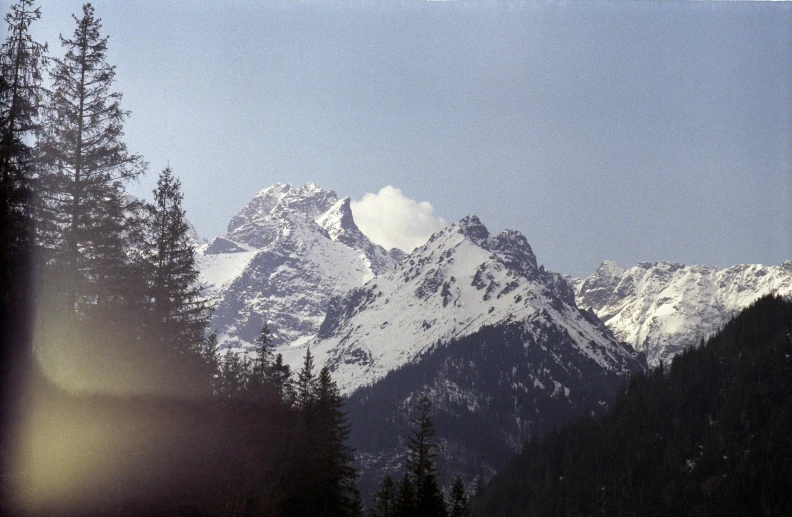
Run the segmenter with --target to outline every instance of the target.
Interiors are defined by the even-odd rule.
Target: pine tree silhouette
[[[95,17],[93,6],[85,3],[81,19],[74,16],[77,26],[71,38],[61,37],[61,44],[66,50],[65,58],[53,58],[51,72],[52,92],[40,141],[41,163],[38,216],[38,245],[51,273],[48,280],[67,309],[82,312],[95,308],[119,307],[129,287],[130,280],[125,251],[126,201],[123,185],[143,172],[145,165],[140,156],[129,153],[123,140],[123,123],[129,114],[120,108],[121,93],[111,91],[116,69],[106,61],[107,37],[100,37],[101,20]]]
[[[448,512],[448,517],[466,517],[470,515],[469,504],[464,482],[460,475],[454,479],[451,489]]]
[[[434,426],[431,413],[432,403],[425,394],[421,399],[416,409],[417,415],[413,422],[415,427],[408,440],[407,463],[407,470],[414,486],[416,515],[430,517],[445,515],[445,505],[442,494],[437,482],[435,464],[435,445],[432,441],[434,434]]]
[[[381,481],[379,490],[374,494],[371,508],[369,512],[369,517],[395,517],[397,514],[397,497],[396,486],[391,476],[387,473]]]

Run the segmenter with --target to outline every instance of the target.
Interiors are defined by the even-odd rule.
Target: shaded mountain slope
[[[602,410],[612,401],[618,388],[625,380],[628,374],[603,368],[598,362],[581,351],[562,328],[552,326],[540,317],[494,326],[486,326],[470,335],[433,349],[388,375],[373,385],[359,389],[348,398],[347,407],[352,428],[351,445],[357,449],[361,472],[360,487],[364,494],[371,493],[384,471],[398,476],[402,469],[404,445],[410,430],[410,410],[425,393],[432,400],[439,447],[438,463],[441,483],[448,485],[456,474],[461,474],[470,485],[486,480],[516,452],[533,433],[542,432],[580,415]],[[632,368],[641,369],[637,361]]]
[[[587,418],[535,439],[496,476],[474,502],[475,515],[489,516],[654,515],[792,515],[792,377],[792,304],[776,297],[765,297],[745,310],[703,346],[676,355],[668,373],[660,370],[635,375],[612,409],[601,419]]]

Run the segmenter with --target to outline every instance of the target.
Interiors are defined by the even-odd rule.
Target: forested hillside
[[[601,419],[586,418],[532,440],[510,464],[495,476],[484,492],[474,500],[474,515],[488,516],[657,515],[788,515],[792,513],[792,324],[792,303],[777,297],[766,297],[753,304],[710,340],[675,357],[668,371],[662,366],[646,374],[638,373],[620,394],[614,407]]]
[[[455,476],[461,475],[469,487],[481,484],[514,455],[532,434],[545,432],[580,415],[600,411],[613,401],[616,392],[630,374],[605,370],[570,344],[571,339],[560,331],[536,319],[523,322],[484,327],[471,335],[434,348],[416,361],[391,372],[381,381],[358,390],[348,398],[349,419],[353,426],[349,441],[358,452],[361,476],[359,484],[364,496],[371,491],[382,470],[400,475],[399,455],[409,430],[409,411],[414,401],[425,395],[432,400],[439,447],[437,460],[439,482],[444,486],[450,486]]]

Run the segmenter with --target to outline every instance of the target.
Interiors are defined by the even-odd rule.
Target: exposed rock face
[[[230,221],[227,232],[199,250],[198,261],[203,281],[207,283],[218,307],[212,317],[212,329],[217,333],[221,347],[244,348],[252,344],[264,322],[268,320],[277,345],[286,346],[303,343],[316,333],[324,317],[329,300],[346,292],[394,266],[401,252],[389,252],[369,241],[358,229],[353,220],[348,199],[338,200],[335,193],[310,183],[300,188],[285,184],[278,184],[261,191]]]
[[[726,269],[704,266],[687,266],[670,262],[642,263],[625,270],[610,261],[605,261],[594,274],[585,279],[575,280],[577,304],[583,308],[591,308],[619,339],[646,353],[650,365],[655,366],[662,360],[667,363],[677,353],[716,332],[731,318],[758,298],[768,294],[779,294],[785,296],[792,294],[792,262],[788,261],[779,266],[737,265]]]
[[[476,216],[469,216],[433,235],[425,245],[416,249],[394,269],[331,301],[324,321],[310,344],[319,362],[327,362],[343,392],[349,393],[359,386],[372,383],[438,345],[474,333],[483,327],[516,322],[531,322],[532,328],[553,328],[569,337],[569,344],[607,371],[628,372],[637,368],[635,353],[622,347],[596,319],[576,309],[573,290],[561,276],[539,267],[529,244],[520,233],[508,230],[492,237]]]

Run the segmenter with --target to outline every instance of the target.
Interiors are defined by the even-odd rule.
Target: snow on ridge
[[[281,183],[262,190],[230,221],[228,233],[199,248],[201,276],[219,302],[212,325],[226,346],[243,349],[250,345],[264,320],[271,321],[286,361],[298,366],[306,346],[311,346],[319,363],[331,365],[341,388],[347,392],[377,379],[440,343],[474,333],[483,326],[525,321],[528,333],[547,325],[570,336],[582,354],[611,372],[629,369],[631,353],[619,347],[601,323],[577,310],[590,308],[620,340],[647,354],[650,364],[666,361],[683,348],[714,332],[734,314],[764,294],[777,293],[792,297],[792,261],[778,266],[740,265],[725,269],[705,266],[688,266],[667,261],[642,263],[626,269],[608,259],[587,279],[566,279],[539,266],[528,242],[517,230],[507,230],[492,236],[477,216],[471,214],[433,234],[427,242],[409,254],[389,252],[371,242],[354,223],[349,198],[338,199],[335,193],[312,183],[299,187]]]
[[[372,279],[364,286],[333,300],[318,335],[308,344],[316,356],[318,364],[325,363],[330,366],[342,391],[347,394],[359,386],[373,382],[436,345],[474,333],[486,325],[497,325],[506,322],[535,321],[567,333],[583,354],[606,370],[625,372],[635,363],[635,357],[617,343],[609,333],[586,319],[575,306],[571,289],[555,274],[538,267],[530,247],[520,232],[506,231],[492,237],[477,216],[470,215],[431,236],[426,244],[416,249],[393,270]],[[305,349],[291,349],[287,361],[297,364]]]
[[[287,347],[305,342],[315,334],[324,317],[329,300],[365,283],[379,272],[393,267],[395,259],[379,246],[374,245],[357,229],[348,206],[348,198],[339,201],[334,191],[323,189],[313,182],[296,188],[289,184],[277,184],[262,190],[234,216],[229,224],[229,231],[201,248],[197,258],[202,281],[210,286],[209,292],[217,301],[217,308],[212,317],[211,327],[218,335],[221,346],[241,351],[250,348],[264,321],[269,321],[277,344]]]
[[[668,362],[677,353],[716,332],[732,317],[760,297],[769,294],[792,295],[792,261],[776,266],[765,266],[758,264],[742,264],[723,269],[704,265],[689,266],[667,261],[639,264],[625,270],[607,261],[593,275],[576,281],[576,295],[578,306],[585,308],[590,307],[611,329],[617,337],[639,350],[645,351],[650,365],[657,365],[661,361]]]

